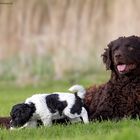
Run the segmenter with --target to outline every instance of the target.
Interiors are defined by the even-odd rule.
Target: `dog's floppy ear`
[[[107,71],[108,70],[112,70],[112,62],[111,49],[113,45],[112,42],[108,44],[108,48],[106,48],[104,53],[101,55],[103,58],[103,62],[106,66]]]
[[[34,113],[36,109],[34,104],[32,103],[28,104],[28,105],[30,108],[30,113]]]

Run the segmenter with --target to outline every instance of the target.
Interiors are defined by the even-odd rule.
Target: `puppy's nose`
[[[115,51],[114,57],[117,58],[121,58],[122,56],[122,55],[121,51],[117,50],[118,51]]]

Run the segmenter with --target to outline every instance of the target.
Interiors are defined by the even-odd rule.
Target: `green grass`
[[[135,140],[140,139],[140,122],[137,120],[122,120],[124,121],[116,122],[118,123],[114,122],[106,121],[101,123],[97,122],[88,124],[89,125],[79,124],[75,124],[64,126],[66,125],[55,125],[51,127],[44,127],[36,129],[35,128],[31,129],[15,130],[11,131],[5,130],[1,130],[0,133],[0,139],[7,140],[31,140],[31,139],[36,140],[44,140],[48,139],[55,140],[89,140],[93,139],[98,140]]]
[[[54,125],[51,127],[45,127],[29,129],[17,130],[9,131],[11,130],[1,129],[0,132],[0,140],[47,140],[45,139],[52,140],[105,140],[135,140],[140,139],[140,121],[138,120],[134,120],[124,119],[124,120],[117,122],[105,121],[100,123],[98,122],[93,122],[89,124],[86,125],[78,123],[79,124],[61,125]],[[11,108],[14,104],[24,101],[26,98],[35,93],[45,92],[62,91],[67,91],[67,89],[71,86],[71,82],[67,81],[53,81],[51,82],[42,83],[39,85],[22,87],[18,87],[12,84],[0,83],[0,107],[1,105],[0,111],[0,115],[3,116],[8,116]],[[99,84],[104,82],[108,79],[107,78],[104,74],[102,75],[92,76],[89,78],[82,79],[77,80],[77,83],[82,84],[87,87],[91,85],[96,83]]]

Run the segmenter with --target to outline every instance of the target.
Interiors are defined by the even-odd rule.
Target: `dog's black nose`
[[[115,51],[114,56],[114,58],[118,58],[117,59],[122,57],[122,54],[120,50],[116,50],[118,51]]]

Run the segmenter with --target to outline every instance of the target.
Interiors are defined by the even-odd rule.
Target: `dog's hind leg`
[[[65,116],[67,116],[67,118],[70,120],[71,123],[80,122],[81,121],[81,118],[80,117],[82,117],[82,119],[84,119],[84,123],[86,123],[86,115],[84,116],[84,114],[85,113],[82,107],[82,110],[81,113],[82,113],[82,115],[81,114],[75,113],[73,114],[73,113],[71,113],[71,110],[69,108],[65,108],[63,112]],[[87,119],[88,119],[88,116],[87,116]],[[86,110],[85,111],[86,111]],[[87,113],[87,112],[86,112]]]
[[[89,123],[88,114],[85,108],[83,107],[82,106],[81,117],[82,119],[85,124],[88,123]]]

